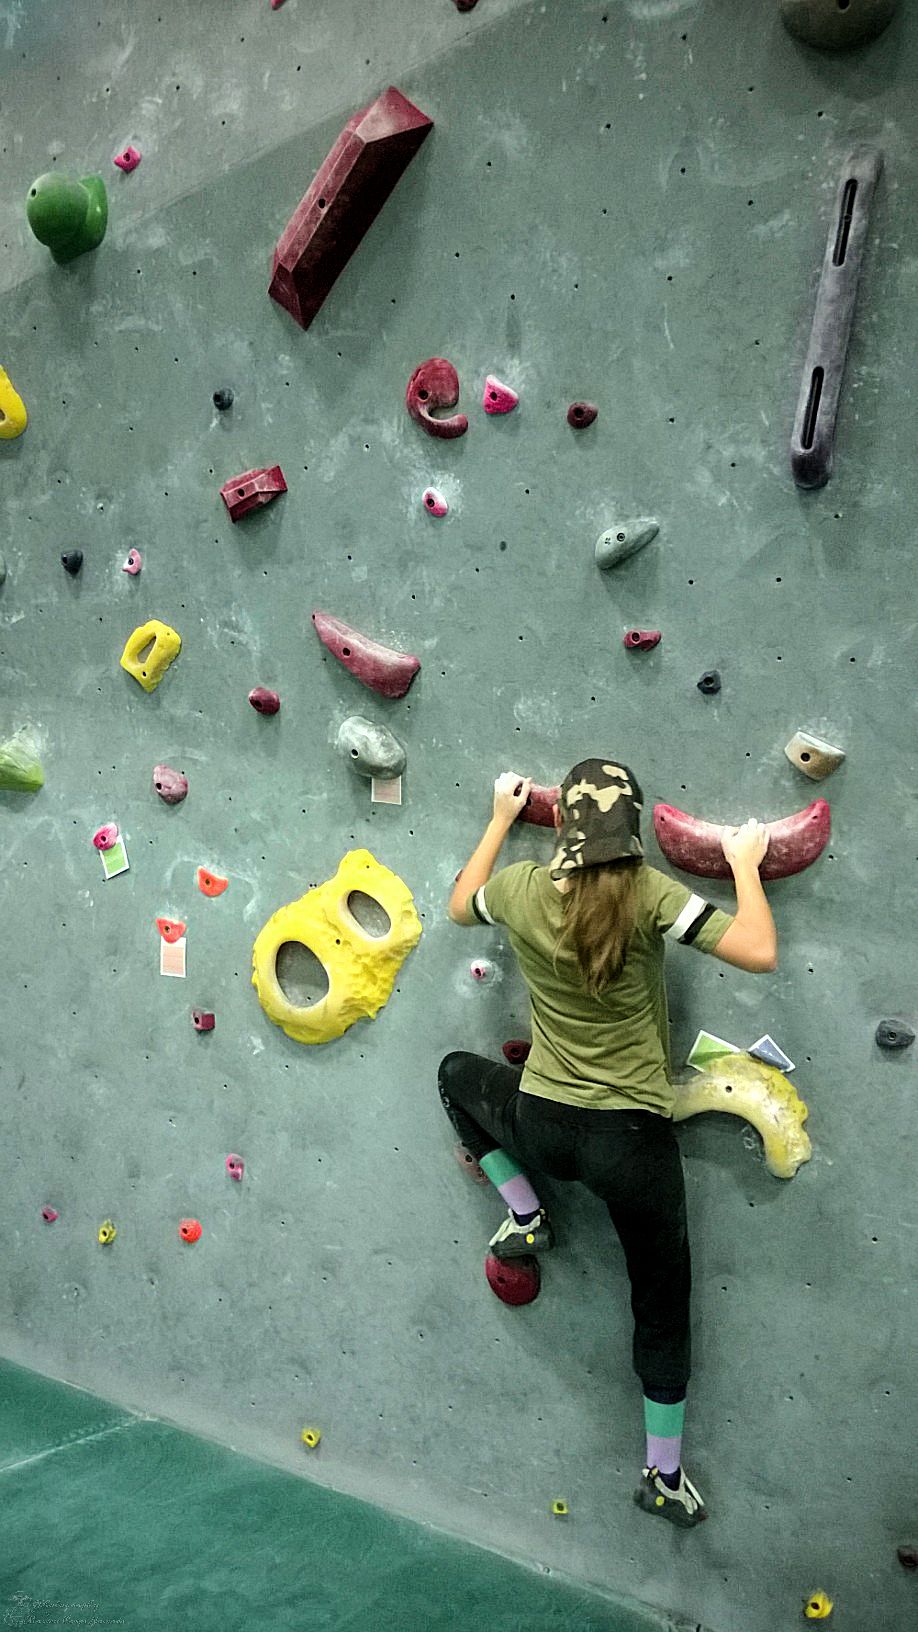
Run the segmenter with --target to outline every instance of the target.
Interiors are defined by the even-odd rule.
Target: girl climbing
[[[504,839],[529,798],[531,780],[507,772],[495,781],[493,819],[453,889],[448,911],[456,924],[504,924],[531,998],[532,1050],[522,1070],[466,1052],[448,1053],[439,1066],[439,1093],[454,1129],[507,1203],[508,1215],[489,1243],[492,1253],[505,1259],[545,1251],[554,1244],[551,1222],[520,1162],[558,1179],[579,1180],[605,1203],[625,1252],[634,1321],[633,1364],[643,1388],[647,1463],[634,1499],[646,1510],[690,1527],[708,1517],[702,1498],[681,1467],[681,1443],[690,1366],[690,1258],[681,1157],[673,1131],[667,1006],[663,972],[665,941],[687,945],[751,972],[775,970],[778,938],[757,870],[769,843],[766,828],[754,819],[723,833],[722,848],[734,874],[738,910],[732,916],[644,862],[640,835],[641,789],[629,768],[597,758],[576,765],[564,780],[554,810],[557,844],[549,867],[525,860],[492,873]]]

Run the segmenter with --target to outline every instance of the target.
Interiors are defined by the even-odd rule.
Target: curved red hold
[[[659,643],[662,637],[661,631],[655,630],[649,630],[631,629],[626,632],[623,638],[623,643],[626,648],[645,651],[651,649]]]
[[[547,827],[554,827],[553,807],[560,797],[560,787],[549,787],[533,784],[527,802],[520,814],[520,820],[536,825]]]
[[[224,483],[219,491],[234,524],[253,509],[263,507],[270,503],[280,494],[288,490],[280,465],[258,468],[247,471]]]
[[[158,930],[164,941],[170,944],[178,942],[186,933],[186,924],[182,921],[174,921],[165,917],[157,917],[155,921]]]
[[[698,819],[670,805],[656,804],[653,811],[654,828],[658,844],[667,859],[684,870],[697,875],[714,878],[730,878],[733,872],[723,853],[721,839],[724,827]],[[764,881],[800,873],[815,861],[824,849],[830,836],[830,807],[824,799],[817,799],[807,807],[789,816],[765,825],[769,836],[768,848],[759,866],[759,875]]]
[[[432,436],[448,439],[457,438],[468,430],[468,418],[460,413],[447,418],[434,417],[432,409],[452,409],[459,401],[459,381],[456,369],[447,359],[435,357],[427,360],[416,368],[409,381],[406,391],[406,404],[409,414]]]
[[[523,1065],[528,1058],[532,1046],[530,1041],[522,1039],[515,1039],[506,1041],[502,1046],[502,1051],[506,1060],[513,1065]]]
[[[596,420],[598,413],[598,408],[593,404],[583,401],[572,402],[567,411],[567,420],[569,425],[576,429],[586,428]]]
[[[311,617],[319,638],[332,654],[362,683],[382,696],[397,698],[406,694],[421,666],[419,659],[411,655],[397,652],[374,641],[333,616],[316,610]]]
[[[516,1306],[528,1304],[537,1298],[540,1288],[540,1272],[537,1257],[526,1256],[510,1260],[502,1260],[489,1253],[485,1260],[485,1271],[488,1282],[495,1295],[505,1304]]]

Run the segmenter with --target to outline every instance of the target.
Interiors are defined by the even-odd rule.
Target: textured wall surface
[[[872,1041],[880,1017],[916,1018],[910,911],[916,852],[911,369],[918,256],[914,200],[918,39],[902,17],[869,49],[834,60],[793,42],[760,0],[481,5],[463,18],[447,0],[290,0],[275,14],[264,4],[28,5],[2,2],[3,304],[1,359],[32,414],[26,435],[0,447],[6,583],[0,592],[1,734],[26,724],[40,737],[47,784],[35,798],[0,794],[4,966],[0,1076],[0,1349],[15,1359],[349,1491],[729,1632],[795,1626],[807,1591],[828,1589],[847,1625],[907,1625],[916,1587],[894,1556],[918,1522],[904,1429],[914,1397],[914,1050],[885,1056]],[[450,926],[444,900],[487,815],[491,779],[508,764],[550,782],[586,753],[610,753],[636,768],[646,793],[716,821],[781,817],[815,795],[782,751],[798,726],[843,745],[848,761],[826,784],[834,836],[811,870],[768,887],[781,941],[778,972],[753,977],[679,949],[668,955],[675,1060],[701,1025],[742,1046],[769,1030],[798,1064],[793,1080],[809,1106],[813,1159],[790,1184],[772,1180],[739,1120],[714,1116],[682,1126],[695,1269],[695,1353],[685,1460],[710,1505],[710,1523],[684,1538],[630,1504],[643,1446],[624,1264],[599,1203],[548,1185],[560,1237],[538,1303],[519,1311],[498,1304],[482,1277],[483,1248],[501,1209],[459,1171],[433,1082],[439,1056],[459,1045],[490,1052],[525,1028],[525,996],[497,936]],[[331,874],[350,846],[365,845],[409,883],[425,928],[386,1010],[325,1049],[304,1049],[266,1022],[249,983],[253,937],[274,910]],[[437,125],[306,335],[265,297],[272,245],[347,117],[394,81]],[[787,444],[840,161],[854,137],[876,140],[886,153],[840,411],[837,474],[821,493],[800,494],[789,478]],[[109,182],[112,224],[99,251],[60,269],[28,234],[21,205],[32,178],[53,163]],[[376,700],[322,650],[309,623],[317,605],[422,658],[422,673],[403,702]],[[355,711],[389,724],[409,750],[403,807],[381,808],[331,748],[338,724]],[[452,444],[428,440],[402,407],[408,374],[435,352],[458,366],[470,433]],[[148,697],[117,666],[126,635],[150,616],[178,628],[185,647],[158,691]],[[217,488],[240,470],[278,460],[290,490],[268,510],[232,526]],[[594,537],[621,513],[658,515],[659,540],[603,579],[591,561]],[[188,919],[188,979],[159,977],[156,914]],[[131,873],[104,884],[89,834],[113,817],[127,836]],[[521,391],[517,413],[490,421],[478,405],[488,370]],[[188,772],[188,801],[167,810],[149,784],[159,760]],[[601,417],[579,437],[564,422],[568,401],[597,400]],[[245,699],[257,682],[282,692],[281,714],[259,719]],[[664,630],[654,653],[622,650],[629,624]],[[494,955],[502,978],[482,989],[467,974],[474,954]],[[419,506],[428,481],[447,492],[451,513],[436,523]],[[217,901],[195,890],[198,863],[231,877]],[[513,833],[506,857],[549,853],[544,834]],[[320,1453],[305,1465],[298,1431],[311,1420],[325,1429]],[[145,158],[126,178],[109,161],[131,139]],[[212,1036],[191,1031],[191,1003],[216,1010]],[[186,1214],[205,1226],[194,1248],[177,1239]],[[210,393],[228,382],[237,404],[219,417]],[[724,676],[716,698],[694,687],[709,666]],[[228,1150],[248,1162],[241,1186],[223,1172]],[[138,579],[119,571],[132,544],[146,559]],[[81,577],[63,574],[64,548],[84,550]],[[120,1230],[110,1250],[95,1241],[105,1216]],[[559,1494],[573,1510],[563,1527],[547,1511]]]

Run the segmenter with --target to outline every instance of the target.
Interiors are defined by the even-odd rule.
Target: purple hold
[[[178,804],[184,800],[188,791],[188,780],[184,774],[173,769],[166,765],[161,764],[154,767],[153,778],[153,785],[155,790],[166,804]]]

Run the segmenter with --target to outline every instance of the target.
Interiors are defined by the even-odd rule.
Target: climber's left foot
[[[680,1469],[679,1487],[672,1489],[665,1483],[656,1467],[650,1468],[644,1467],[641,1485],[634,1493],[634,1501],[645,1510],[666,1518],[679,1527],[692,1527],[708,1518],[708,1514],[700,1494],[687,1478],[684,1469]]]
[[[555,1244],[552,1227],[544,1208],[540,1210],[526,1225],[518,1223],[511,1212],[492,1238],[489,1245],[494,1256],[504,1259],[532,1255],[549,1249]]]

